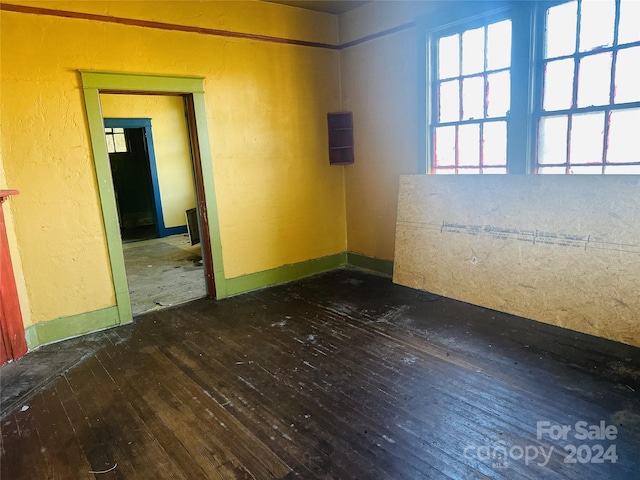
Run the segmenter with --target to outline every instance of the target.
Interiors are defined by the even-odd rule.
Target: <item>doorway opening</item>
[[[133,316],[153,310],[182,303],[206,296],[206,287],[200,242],[192,242],[187,233],[187,213],[195,209],[196,204],[191,152],[183,103],[181,97],[100,94],[103,114],[108,115],[114,112],[120,115],[142,112],[150,117],[140,118],[104,117],[105,137],[109,157],[132,311]],[[199,230],[197,214],[194,227]],[[154,139],[154,130],[160,133]]]
[[[125,262],[111,171],[100,98],[100,94],[131,95],[152,95],[176,97],[181,98],[186,116],[189,148],[191,153],[192,183],[195,183],[195,206],[197,214],[203,267],[207,295],[214,298],[226,296],[226,284],[222,262],[222,254],[211,159],[211,151],[208,141],[208,132],[203,84],[203,78],[82,71],[81,75],[101,206],[103,217],[116,301],[117,323],[127,323],[132,320],[131,297],[129,292]],[[217,262],[214,271],[214,256]]]

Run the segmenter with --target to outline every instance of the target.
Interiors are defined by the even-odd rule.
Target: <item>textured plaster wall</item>
[[[416,28],[408,29],[345,49],[341,53],[342,106],[344,110],[354,112],[355,163],[345,168],[345,180],[348,250],[383,259],[393,259],[399,175],[418,172],[417,148],[418,144],[417,118],[418,114]],[[341,42],[348,42],[411,22],[417,16],[429,10],[429,2],[374,2],[341,15],[339,22]]]
[[[271,36],[331,44],[336,44],[338,37],[337,16],[255,0],[114,0],[91,0],[87,1],[75,0],[58,1],[54,0],[3,0],[7,3],[26,5],[43,8],[173,24],[216,29],[242,33]]]
[[[161,201],[165,227],[186,226],[185,210],[195,207],[196,202],[188,131],[182,98],[174,96],[140,95],[117,95],[101,94],[100,99],[104,118],[151,118],[153,139]]]
[[[358,8],[347,12],[339,16],[339,37],[342,44],[350,42],[413,22],[417,18],[433,12],[450,1],[448,0],[433,1],[409,0],[386,0],[384,1],[373,1]],[[416,46],[407,44],[404,48],[413,48]]]
[[[12,206],[17,240],[20,250],[32,322],[40,322],[114,305],[115,301],[85,116],[78,69],[197,76],[205,77],[205,94],[226,277],[234,277],[345,251],[346,246],[343,168],[329,167],[327,158],[326,112],[339,110],[339,52],[329,50],[104,23],[2,11],[0,15],[1,28],[2,150],[7,183],[23,192]],[[261,2],[30,2],[40,7],[134,16],[178,23],[202,23],[211,28],[223,28],[331,42],[337,38],[335,17]]]

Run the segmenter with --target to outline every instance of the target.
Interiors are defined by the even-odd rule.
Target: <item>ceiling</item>
[[[338,15],[370,2],[372,0],[264,0],[270,2],[311,10]]]

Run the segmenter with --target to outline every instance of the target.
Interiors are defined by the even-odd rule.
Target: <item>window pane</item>
[[[440,124],[433,129],[432,172],[440,174],[472,174],[487,173],[502,174],[507,173],[507,121],[497,120],[508,115],[510,107],[511,78],[509,69],[511,62],[512,20],[505,20],[466,31],[462,29],[459,34],[438,38],[437,67],[438,108],[437,119]],[[490,115],[495,120],[484,123],[484,118]],[[441,125],[447,123],[456,125]]]
[[[509,71],[502,72],[488,75],[487,116],[490,117],[499,117],[506,116],[510,108],[510,75]]]
[[[604,127],[604,112],[594,112],[596,113],[580,114],[572,116],[572,122],[570,146],[570,164],[597,163],[602,163],[603,159],[602,155],[603,149]]]
[[[579,50],[583,52],[591,50],[598,47],[609,46],[613,44],[614,23],[615,15],[615,0],[581,1]]]
[[[487,41],[487,69],[490,70],[500,69],[509,67],[511,63],[511,21],[508,20],[493,24],[488,26]]]
[[[561,164],[566,162],[567,117],[568,116],[556,116],[554,117],[543,117],[540,122],[539,132],[538,153],[538,163],[543,164]]]
[[[106,134],[106,139],[107,149],[108,153],[113,153],[116,151],[115,148],[113,137],[113,135],[109,134],[107,136]]]
[[[113,128],[113,132],[116,133],[124,134],[124,128]]]
[[[440,107],[439,118],[440,122],[457,121],[460,119],[460,108],[459,104],[460,100],[459,95],[459,80],[440,82],[439,109]]]
[[[610,117],[607,154],[607,162],[612,163],[635,162],[640,161],[640,139],[638,133],[640,130],[640,109],[629,109],[627,110],[615,111],[611,113]]]
[[[466,75],[480,72],[484,70],[484,60],[485,56],[484,47],[484,27],[481,28],[465,31],[462,36],[462,73]]]
[[[479,124],[467,124],[459,126],[458,140],[459,150],[459,155],[458,164],[462,166],[470,166],[479,165]]]
[[[463,112],[462,119],[479,119],[484,118],[484,96],[484,78],[481,76],[474,77],[463,79]]]
[[[502,122],[488,122],[484,124],[483,131],[483,165],[488,166],[497,166],[506,165],[507,137],[507,131],[506,122],[500,121]]]
[[[455,126],[447,126],[445,127],[439,127],[435,129],[434,141],[435,143],[435,166],[438,167],[455,165]]]
[[[127,152],[127,147],[125,137],[126,136],[122,133],[120,134],[116,133],[118,134],[114,134],[115,150],[117,152]]]
[[[605,174],[631,174],[640,175],[640,165],[606,165],[604,171]]]
[[[544,91],[543,108],[547,111],[551,111],[572,108],[574,65],[574,59],[565,59],[563,60],[548,62],[545,68],[544,77]]]
[[[459,36],[458,34],[442,38],[439,40],[438,63],[438,79],[449,78],[459,76]]]
[[[640,47],[633,47],[619,50],[616,61],[615,74],[615,94],[614,92],[615,103],[622,103],[640,101]]]
[[[564,167],[540,167],[538,170],[538,174],[566,174],[566,168]]]
[[[609,95],[611,68],[611,62],[612,54],[608,52],[585,57],[580,61],[578,77],[578,93],[577,106],[580,107],[609,104]]]
[[[547,12],[546,27],[545,58],[551,58],[575,53],[577,16],[577,0],[549,8]]]
[[[573,166],[569,168],[569,174],[603,174],[603,167],[600,165],[593,165],[591,166]]]
[[[634,42],[640,40],[640,2],[637,0],[621,0],[620,9],[620,16],[618,34],[618,43],[622,44]]]
[[[112,128],[106,127],[105,129],[105,133],[112,133]]]

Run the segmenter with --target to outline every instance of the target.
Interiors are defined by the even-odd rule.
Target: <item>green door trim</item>
[[[100,93],[142,94],[150,93],[191,97],[194,103],[196,119],[196,132],[203,174],[203,182],[208,213],[211,247],[214,264],[214,279],[218,297],[224,297],[226,292],[216,197],[213,175],[213,168],[206,114],[203,77],[184,77],[89,71],[80,72],[99,193],[118,315],[120,324],[132,322],[132,315],[116,206],[110,167],[104,132],[104,125],[100,101]]]
[[[183,77],[141,74],[135,74],[115,72],[103,72],[80,70],[82,80],[83,88],[122,93],[135,93],[148,92],[163,93],[177,95],[181,95],[197,93],[204,93],[203,83],[204,77],[187,76]]]

